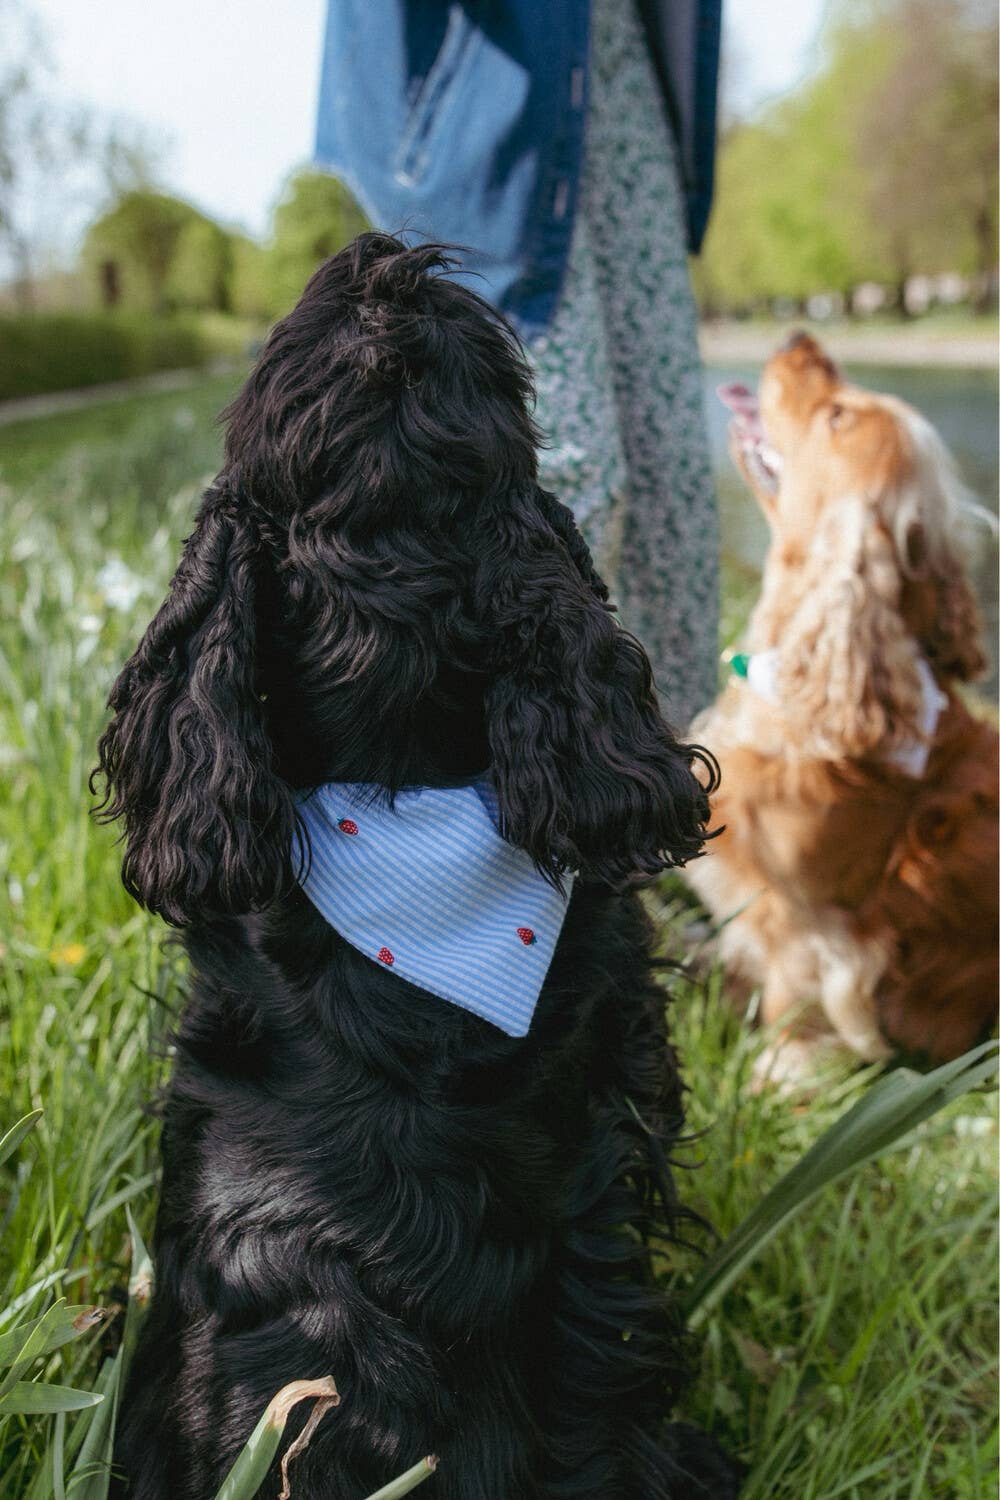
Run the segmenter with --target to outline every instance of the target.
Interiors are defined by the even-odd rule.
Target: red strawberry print
[[[347,818],[343,818],[338,821],[337,828],[346,835],[357,835],[359,831],[358,826],[352,819]]]
[[[388,948],[383,946],[379,951],[377,956],[378,960],[389,966],[393,965],[395,961],[394,956]]]
[[[529,946],[536,942],[536,936],[533,930],[528,927],[517,927],[517,934],[524,945]]]

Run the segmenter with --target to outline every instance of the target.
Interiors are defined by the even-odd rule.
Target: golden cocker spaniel
[[[973,1045],[994,1023],[997,993],[997,733],[970,713],[955,687],[985,670],[980,619],[959,550],[959,488],[946,451],[930,424],[902,401],[848,385],[815,340],[797,333],[765,366],[758,406],[748,391],[733,387],[720,393],[736,413],[731,429],[733,455],[769,522],[771,537],[761,593],[733,679],[691,730],[720,760],[723,781],[713,800],[714,820],[726,828],[686,875],[720,926],[720,954],[729,971],[761,990],[761,1019],[784,1025],[777,1075],[800,1073],[818,1037],[832,1033],[867,1060],[897,1052],[943,1061]]]

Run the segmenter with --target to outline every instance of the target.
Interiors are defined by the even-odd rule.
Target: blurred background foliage
[[[915,277],[949,279],[946,296],[983,312],[995,305],[997,245],[997,12],[990,0],[842,0],[830,10],[819,69],[796,90],[748,118],[722,118],[716,202],[703,256],[693,270],[704,312],[745,314],[768,309],[775,298],[798,304],[824,294],[849,315],[887,305],[905,317],[936,290],[908,286]]]
[[[88,229],[83,250],[83,270],[91,297],[98,296],[106,307],[165,314],[180,310],[215,311],[264,322],[282,315],[297,299],[314,268],[366,227],[366,219],[345,187],[334,176],[302,168],[289,176],[274,210],[272,235],[264,244],[225,228],[186,202],[148,187],[127,191]]]
[[[363,215],[346,189],[332,176],[303,168],[290,176],[273,214],[273,234],[265,244],[227,229],[185,201],[150,187],[134,187],[120,193],[87,230],[76,276],[19,285],[17,297],[0,298],[0,400],[131,378],[161,370],[200,367],[225,357],[246,356],[272,321],[292,306],[315,267],[367,226]]]
[[[739,55],[725,57],[716,202],[704,252],[692,265],[696,291],[705,317],[910,317],[945,307],[969,317],[995,310],[997,285],[997,10],[993,0],[832,0],[814,67],[792,92],[737,114],[729,107]],[[138,123],[103,121],[92,109],[55,107],[47,92],[44,48],[32,35],[27,0],[0,0],[0,26],[16,18],[18,39],[0,66],[0,252],[14,273],[0,291],[7,368],[2,395],[28,394],[165,367],[182,351],[189,366],[251,346],[294,301],[315,266],[364,227],[364,215],[338,179],[306,167],[291,171],[277,197],[266,233],[256,239],[164,189],[161,144]],[[96,203],[76,258],[54,265],[46,251],[48,221],[37,206],[54,197],[63,204]],[[179,339],[139,337],[137,321],[188,320]],[[81,321],[48,326],[48,316],[68,311]],[[56,338],[62,344],[57,360],[43,351]],[[108,350],[104,374],[95,350]]]

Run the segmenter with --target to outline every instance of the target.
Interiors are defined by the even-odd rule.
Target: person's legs
[[[640,638],[651,658],[668,717],[681,726],[714,697],[716,688],[719,547],[717,509],[703,409],[695,310],[688,276],[683,209],[673,142],[664,116],[640,23],[632,5],[621,0],[594,0],[586,163],[578,213],[585,223],[618,417],[617,426],[625,459],[628,494],[616,591],[625,625]]]
[[[582,215],[577,215],[570,258],[556,315],[547,333],[529,345],[537,386],[536,419],[547,445],[539,454],[540,482],[570,508],[592,552],[598,570],[616,595],[625,495],[625,470],[618,430],[618,416],[587,225]]]

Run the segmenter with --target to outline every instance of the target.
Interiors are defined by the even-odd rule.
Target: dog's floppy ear
[[[937,588],[937,607],[933,623],[923,644],[931,664],[943,675],[961,681],[975,681],[987,671],[988,661],[984,648],[982,615],[962,563],[951,557],[934,577]]]
[[[264,906],[288,883],[296,816],[292,792],[275,774],[258,679],[257,608],[267,566],[263,544],[244,507],[219,484],[207,491],[167,597],[112,689],[108,703],[115,715],[99,743],[99,763],[91,779],[92,791],[103,777],[102,821],[123,820],[123,883],[136,900],[178,926],[211,914],[246,911]]]
[[[484,553],[477,593],[487,604],[492,641],[492,669],[486,695],[487,729],[504,835],[532,856],[540,870],[555,881],[572,869],[617,886],[691,859],[701,851],[709,812],[707,792],[714,789],[717,769],[705,751],[678,743],[660,715],[649,662],[637,641],[618,626],[570,512],[530,482],[502,498],[481,545]],[[694,762],[703,765],[705,786],[694,775]]]
[[[895,540],[906,587],[904,602],[910,625],[937,676],[969,682],[982,675],[988,664],[984,647],[982,619],[969,578],[964,549],[967,518],[984,512],[964,488],[950,454],[936,431],[920,414],[904,407],[903,418],[910,445],[910,464],[895,492],[884,496],[884,506]]]
[[[921,519],[902,514],[894,527],[904,575],[903,613],[934,671],[941,677],[962,681],[973,681],[985,673],[988,663],[984,647],[982,615],[954,538],[942,527],[936,536]]]
[[[917,732],[922,696],[915,645],[900,611],[902,577],[894,540],[867,499],[850,495],[827,509],[813,542],[802,581],[800,602],[780,638],[777,690],[784,720],[793,731],[796,743],[812,755],[853,758],[884,751]]]

